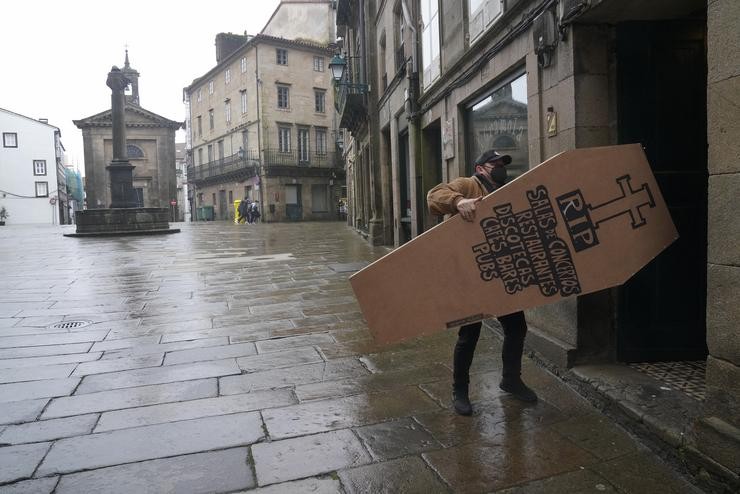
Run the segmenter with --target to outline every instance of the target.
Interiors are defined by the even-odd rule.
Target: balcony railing
[[[200,165],[192,166],[188,166],[188,181],[199,181],[215,177],[242,172],[251,175],[255,166],[259,166],[259,152],[256,150],[247,150],[241,158],[238,153]]]
[[[275,166],[291,166],[308,167],[331,168],[339,166],[335,152],[323,152],[325,153],[301,151],[295,149],[285,152],[278,149],[268,149],[264,151],[264,159],[266,167]]]
[[[257,175],[260,163],[258,150],[250,150],[242,157],[236,154],[201,165],[188,167],[188,182],[198,182],[206,180],[213,181],[221,177],[247,178]],[[272,167],[283,167],[287,166],[309,168],[341,168],[342,164],[338,160],[339,156],[334,151],[325,153],[311,152],[301,152],[295,149],[285,152],[275,149],[265,149],[264,154],[264,165],[266,170]]]

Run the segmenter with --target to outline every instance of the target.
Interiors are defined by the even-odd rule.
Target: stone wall
[[[708,71],[707,75],[708,159],[709,177],[708,214],[707,342],[710,355],[707,361],[707,385],[706,416],[697,426],[697,443],[699,448],[737,476],[740,471],[740,384],[740,342],[738,324],[740,320],[740,253],[740,222],[737,216],[740,200],[740,122],[737,115],[740,104],[740,31],[736,22],[740,17],[740,4],[735,0],[709,0],[708,5]]]

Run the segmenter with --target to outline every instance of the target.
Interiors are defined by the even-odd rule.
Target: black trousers
[[[523,347],[527,329],[524,313],[520,311],[497,318],[502,325],[504,333],[504,338],[502,351],[503,377],[519,377],[521,370],[521,360],[523,352]],[[454,351],[453,364],[453,384],[456,388],[467,387],[469,380],[469,371],[480,334],[482,323],[481,321],[460,327],[458,338]]]

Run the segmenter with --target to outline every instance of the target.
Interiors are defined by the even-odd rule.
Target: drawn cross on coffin
[[[483,199],[478,205],[475,222],[465,222],[459,215],[450,218],[353,275],[350,281],[371,332],[379,343],[393,343],[483,319],[506,314],[623,284],[678,237],[665,203],[640,145],[630,145],[577,149],[556,155]]]

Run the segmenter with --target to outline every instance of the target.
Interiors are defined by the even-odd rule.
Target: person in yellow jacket
[[[511,156],[498,154],[495,150],[490,149],[481,154],[474,162],[475,172],[472,177],[460,177],[448,183],[439,184],[428,192],[427,201],[430,212],[437,215],[458,214],[466,221],[474,221],[477,207],[483,197],[505,184],[507,176],[506,165],[511,164]],[[521,379],[521,362],[527,327],[523,311],[497,317],[504,331],[502,355],[503,370],[499,388],[528,403],[537,401],[537,395]],[[452,400],[455,411],[462,415],[472,415],[472,407],[469,397],[469,371],[483,322],[479,321],[460,327],[453,355],[453,381]]]

